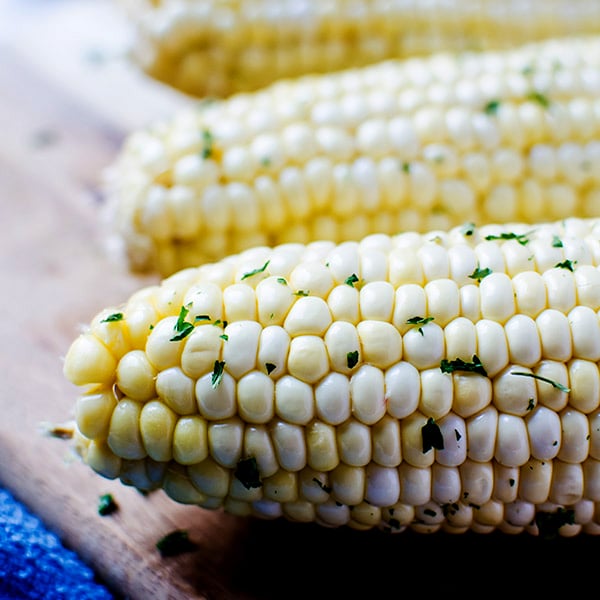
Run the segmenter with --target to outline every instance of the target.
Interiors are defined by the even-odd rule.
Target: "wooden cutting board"
[[[75,458],[68,443],[45,434],[45,427],[70,420],[77,390],[62,378],[62,357],[83,323],[87,323],[98,310],[125,300],[134,290],[154,280],[130,275],[118,257],[108,251],[102,221],[102,172],[114,158],[126,133],[190,101],[145,77],[128,63],[126,52],[130,32],[112,3],[100,0],[6,0],[0,7],[0,456],[0,484],[8,488],[90,564],[117,597],[134,599],[401,598],[408,583],[418,595],[484,593],[520,590],[519,578],[535,593],[565,588],[575,592],[594,562],[600,539],[582,537],[547,541],[525,536],[479,535],[387,535],[379,531],[359,532],[277,521],[248,521],[218,512],[177,505],[160,493],[145,497],[134,490],[95,475]],[[179,557],[161,558],[155,542],[175,529],[186,530],[197,549]],[[105,518],[97,513],[98,498],[111,492],[121,510]]]

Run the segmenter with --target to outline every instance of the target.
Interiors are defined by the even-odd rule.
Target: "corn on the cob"
[[[391,233],[404,229],[419,231],[452,227],[464,222],[536,222],[572,216],[600,216],[600,36],[596,37],[547,41],[506,52],[471,53],[460,55],[441,54],[425,58],[390,62],[334,74],[280,82],[263,91],[189,108],[168,120],[131,135],[107,173],[107,194],[113,222],[133,270],[158,270],[164,277],[185,267],[219,259],[252,246],[327,239],[338,242],[377,232]]]
[[[549,224],[490,225],[424,233],[374,234],[357,241],[338,244],[328,241],[253,248],[214,263],[186,269],[134,294],[121,306],[104,309],[71,344],[64,361],[64,375],[81,389],[75,416],[82,458],[97,473],[143,490],[162,489],[175,501],[247,515],[367,529],[465,532],[548,533],[549,524],[563,536],[600,533],[600,220],[571,219]]]
[[[363,65],[390,58],[420,55],[442,50],[497,49],[551,37],[600,31],[600,4],[586,0],[468,0],[396,1],[382,0],[138,0],[122,0],[134,31],[132,57],[137,65],[153,77],[187,93],[199,96],[226,96],[236,92],[255,90],[278,79]]]

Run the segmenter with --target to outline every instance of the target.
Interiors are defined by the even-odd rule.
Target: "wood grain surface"
[[[110,2],[99,0],[10,0],[0,5],[0,434],[0,484],[9,489],[88,562],[119,599],[171,599],[404,598],[409,586],[421,597],[480,597],[494,591],[498,593],[580,591],[592,583],[600,539],[585,537],[548,541],[521,535],[391,535],[273,521],[249,521],[221,513],[176,504],[160,493],[144,496],[132,489],[99,477],[78,461],[67,442],[45,434],[45,424],[58,424],[70,420],[77,390],[62,378],[62,357],[81,326],[100,309],[120,302],[151,279],[131,275],[107,246],[102,220],[102,171],[110,164],[127,132],[190,101],[140,75],[126,60],[128,29]],[[186,529],[197,549],[179,557],[161,558],[155,542],[174,529]],[[107,518],[97,513],[98,497],[111,492],[121,509]]]

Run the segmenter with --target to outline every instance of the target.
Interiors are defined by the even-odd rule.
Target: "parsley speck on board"
[[[156,544],[156,547],[162,557],[170,557],[194,551],[197,546],[190,540],[188,532],[184,530],[175,530],[161,538]]]

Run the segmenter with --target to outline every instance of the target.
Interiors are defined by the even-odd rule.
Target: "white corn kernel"
[[[556,412],[544,406],[536,406],[526,420],[529,436],[532,457],[541,460],[551,460],[555,458],[560,450],[562,437],[560,419]]]
[[[588,457],[589,451],[589,442],[590,438],[589,423],[586,415],[576,410],[566,408],[560,413],[561,431],[562,435],[560,447],[557,458],[567,463],[577,464],[582,463]]]
[[[363,423],[368,425],[372,425],[380,420],[386,412],[386,408],[384,392],[384,373],[378,368],[369,364],[365,364],[360,367],[352,376],[350,380],[350,392],[352,412],[353,416]]]
[[[368,426],[353,419],[351,419],[338,426],[337,431],[337,441],[340,460],[348,465],[355,466],[365,466],[371,461],[372,453],[372,449],[371,432]]]
[[[294,424],[303,425],[309,422],[314,416],[315,404],[312,386],[290,375],[285,375],[276,382],[275,387],[275,411],[278,416],[285,421]]]
[[[401,359],[402,355],[402,337],[396,328],[391,324],[383,321],[363,320],[358,325],[356,329],[360,342],[362,360],[374,366],[384,369],[390,367]]]
[[[194,415],[190,416],[185,416],[178,419],[173,432],[173,459],[183,465],[190,465],[202,462],[208,457],[208,441],[207,436],[208,430],[206,421],[199,416]]]
[[[274,448],[278,462],[282,469],[289,471],[298,471],[306,466],[306,445],[304,437],[304,432],[303,427],[280,420],[277,420],[271,423],[270,428]]]
[[[453,386],[452,377],[442,372],[440,368],[425,369],[421,371],[421,393],[419,405],[419,411],[428,417],[438,420],[448,414],[452,407],[453,401]]]
[[[500,414],[498,421],[495,455],[496,460],[502,465],[506,467],[519,467],[525,463],[529,458],[530,454],[530,447],[525,422],[521,417],[507,414]]]
[[[237,407],[239,414],[245,422],[254,424],[267,423],[274,415],[274,406],[275,386],[271,378],[260,371],[252,371],[245,375],[238,381],[235,395],[237,399]]]
[[[419,372],[410,362],[400,361],[387,370],[384,377],[385,389],[385,400],[389,414],[397,419],[401,419],[413,413],[417,408],[419,404],[421,387],[420,376]]]

